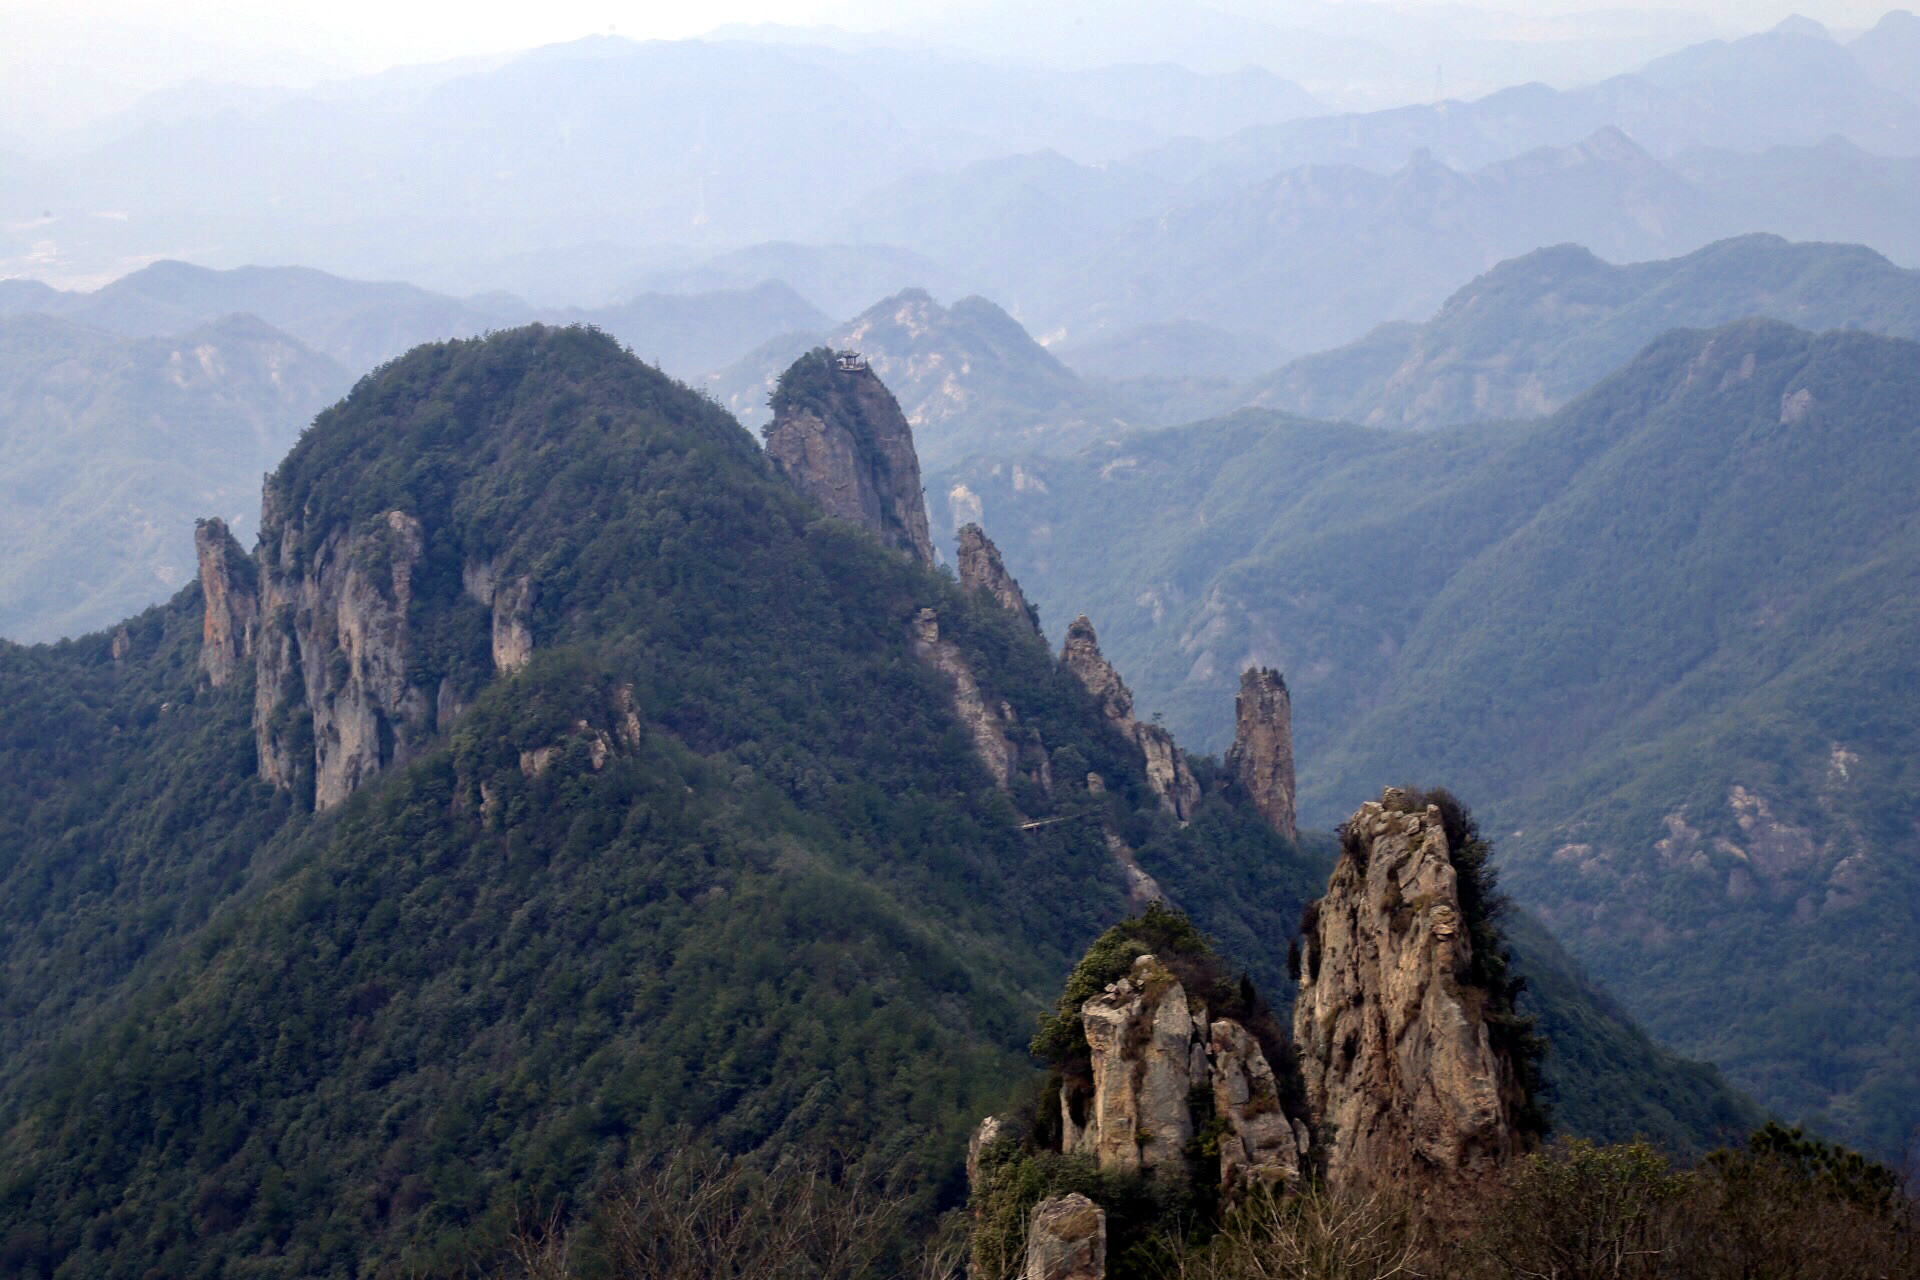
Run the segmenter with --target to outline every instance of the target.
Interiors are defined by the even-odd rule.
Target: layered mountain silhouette
[[[1624,364],[1644,345],[1671,328],[1706,328],[1757,315],[1811,329],[1846,328],[1920,340],[1920,272],[1901,268],[1859,246],[1793,243],[1759,234],[1720,242],[1679,259],[1612,266],[1575,244],[1545,249],[1504,263],[1457,292],[1423,325],[1387,325],[1354,344],[1297,360],[1253,386],[1250,402],[1307,416],[1414,429],[1549,413]]]

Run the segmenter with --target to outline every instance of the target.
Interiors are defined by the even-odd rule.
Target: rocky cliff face
[[[1493,1046],[1484,1012],[1490,993],[1469,983],[1472,951],[1440,810],[1391,788],[1380,801],[1365,803],[1343,828],[1343,849],[1324,898],[1309,909],[1302,936],[1303,966],[1294,1016],[1294,1040],[1314,1116],[1331,1137],[1326,1153],[1326,1178],[1334,1188],[1393,1185],[1422,1195],[1446,1185],[1483,1178],[1524,1145],[1513,1118],[1522,1101],[1513,1064]]]
[[[1093,626],[1084,614],[1069,625],[1061,660],[1099,703],[1105,719],[1140,750],[1148,782],[1166,810],[1184,823],[1200,800],[1200,789],[1183,754],[1175,744],[1170,733],[1159,726],[1134,720],[1132,697],[1120,675],[1101,653]]]
[[[1255,1182],[1292,1182],[1298,1178],[1307,1131],[1282,1109],[1277,1078],[1256,1038],[1233,1019],[1210,1020],[1205,1004],[1191,997],[1179,979],[1153,955],[1142,955],[1128,974],[1082,1005],[1082,1022],[1092,1054],[1091,1096],[1062,1093],[1062,1150],[1093,1156],[1103,1170],[1186,1169],[1186,1147],[1196,1130],[1193,1099],[1196,1089],[1211,1097],[1221,1123],[1219,1169],[1221,1188],[1231,1194]]]
[[[893,397],[877,376],[863,365],[847,367],[824,347],[802,357],[782,376],[774,397],[774,418],[765,431],[766,451],[778,471],[801,492],[815,499],[831,515],[865,528],[884,543],[931,567],[935,561],[911,428]]]
[[[1235,739],[1225,761],[1229,772],[1260,813],[1288,840],[1297,839],[1295,770],[1291,733],[1291,710],[1288,689],[1279,671],[1252,667],[1243,674],[1235,706],[1236,720]]]
[[[1005,567],[998,549],[977,523],[969,523],[958,531],[957,560],[958,577],[963,588],[970,591],[984,591],[1009,612],[1026,623],[1038,634],[1040,627],[1037,611],[1026,598],[1018,583]]]
[[[1010,702],[989,696],[959,647],[941,637],[937,612],[929,607],[920,610],[914,621],[912,641],[915,654],[944,676],[951,687],[953,709],[972,740],[977,754],[1001,789],[1007,789],[1017,774],[1025,773],[1046,792],[1052,793],[1051,764],[1038,731],[1022,727]]]
[[[197,521],[194,540],[205,609],[200,667],[214,687],[225,686],[251,654],[259,608],[256,568],[222,520],[214,518]]]
[[[418,520],[400,510],[390,511],[368,527],[327,531],[311,546],[298,515],[287,512],[270,486],[263,502],[259,636],[256,643],[255,733],[262,777],[277,786],[290,787],[311,768],[316,810],[332,807],[384,767],[405,760],[432,729],[432,701],[410,681],[408,666],[413,572],[425,553],[424,532]]]
[[[491,655],[496,672],[503,674],[519,669],[531,659],[533,648],[529,617],[533,600],[533,589],[530,577],[523,575],[501,580],[493,561],[471,561],[463,567],[462,584],[469,596],[492,610],[491,627]]]

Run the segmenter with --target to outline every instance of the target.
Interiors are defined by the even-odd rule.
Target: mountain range
[[[249,535],[254,532],[259,476],[290,446],[315,413],[345,390],[352,379],[337,362],[250,316],[230,316],[193,326],[173,337],[129,337],[42,314],[0,315],[0,597],[0,635],[19,640],[45,640],[99,628],[176,592],[194,577],[191,513],[223,516]]]
[[[592,324],[609,332],[650,360],[687,378],[711,368],[775,334],[825,324],[826,316],[784,284],[764,278],[747,285],[703,292],[637,293],[616,304],[595,308],[537,308],[506,293],[454,299],[410,284],[353,280],[302,267],[246,267],[221,271],[170,260],[150,265],[92,291],[60,291],[31,280],[0,281],[0,314],[38,312],[131,336],[174,334],[234,313],[253,315],[318,350],[357,374],[425,342],[472,335],[534,321]]]
[[[1231,728],[1222,705],[1247,664],[1285,670],[1299,727],[1303,821],[1331,822],[1380,778],[1441,773],[1477,800],[1510,857],[1507,881],[1657,1033],[1718,1063],[1770,1108],[1895,1151],[1919,1124],[1911,1010],[1920,978],[1895,939],[1913,936],[1920,910],[1914,879],[1911,718],[1902,715],[1920,660],[1911,616],[1920,557],[1908,494],[1919,472],[1920,345],[1851,331],[1816,335],[1758,319],[1708,331],[1676,330],[1544,421],[1406,434],[1248,411],[1213,423],[1124,438],[1069,457],[981,461],[931,479],[937,526],[981,521],[1021,570],[1045,617],[1092,612],[1150,708],[1186,740],[1217,748]]]
[[[1803,27],[1690,46],[1578,88],[1525,84],[1469,99],[1332,115],[1286,80],[1263,70],[1197,73],[1160,63],[1045,71],[997,68],[969,57],[816,36],[642,43],[603,36],[505,59],[314,93],[212,96],[197,110],[153,109],[86,143],[49,143],[11,200],[20,213],[0,236],[0,270],[99,278],[160,255],[224,264],[297,260],[352,274],[408,278],[460,294],[542,286],[541,305],[603,303],[582,291],[679,271],[763,242],[865,245],[926,255],[953,277],[949,291],[995,295],[1043,333],[1086,304],[1059,282],[1030,298],[1009,288],[1064,243],[1076,257],[1108,239],[1122,251],[1143,225],[1169,212],[1247,203],[1290,170],[1337,165],[1389,176],[1420,154],[1462,175],[1617,129],[1666,166],[1702,148],[1755,155],[1840,141],[1881,157],[1920,153],[1920,104],[1874,80],[1898,79],[1904,27],[1894,18],[1847,46]],[[1903,248],[1860,230],[1785,224],[1843,210],[1846,202],[1797,199],[1780,208],[1748,207],[1735,183],[1706,193],[1734,203],[1705,239],[1753,231],[1862,241],[1904,260]],[[1502,245],[1492,260],[1582,235],[1567,223],[1534,243]],[[1133,264],[1120,262],[1105,308],[1123,305]],[[721,102],[689,90],[716,81],[741,87]],[[882,287],[948,288],[946,281],[892,277]],[[1357,333],[1322,333],[1297,349],[1331,345]],[[1703,240],[1663,242],[1658,252],[1687,252]],[[201,208],[207,190],[224,193],[217,211]],[[1910,241],[1893,217],[1881,229]]]
[[[24,1274],[212,1274],[239,1257],[260,1276],[485,1270],[532,1211],[570,1216],[621,1171],[690,1140],[769,1154],[827,1146],[909,1177],[922,1210],[941,1203],[967,1128],[1019,1073],[1020,1049],[1080,949],[1157,885],[1267,990],[1285,990],[1282,940],[1324,878],[1332,842],[1283,834],[1221,771],[1125,713],[1124,687],[1091,638],[1056,660],[1024,614],[821,512],[718,407],[587,330],[534,327],[422,348],[383,367],[319,418],[267,480],[257,552],[248,556],[217,521],[199,527],[200,579],[114,630],[51,646],[0,645],[4,986],[0,1204],[10,1266]],[[1753,1111],[1708,1071],[1655,1049],[1532,927],[1516,932],[1567,1130],[1606,1138],[1644,1131],[1693,1150],[1751,1122]],[[786,430],[854,441],[847,456],[801,450],[792,460],[907,485],[912,435],[877,378],[824,352],[798,363],[780,388]]]
[[[1353,344],[1296,360],[1244,392],[1253,404],[1308,416],[1402,429],[1548,414],[1623,365],[1643,346],[1671,328],[1708,328],[1757,315],[1815,330],[1846,328],[1920,340],[1920,271],[1903,269],[1861,246],[1789,243],[1773,236],[1757,235],[1722,241],[1677,259],[1612,266],[1577,244],[1545,249],[1505,262],[1457,292],[1423,324],[1386,325]]]

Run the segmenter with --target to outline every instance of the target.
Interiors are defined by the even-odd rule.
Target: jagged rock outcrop
[[[1237,1022],[1223,1018],[1210,1023],[1208,1051],[1216,1116],[1225,1122],[1226,1130],[1219,1138],[1221,1188],[1229,1197],[1258,1182],[1296,1182],[1300,1173],[1299,1157],[1305,1152],[1298,1136],[1305,1131],[1283,1111],[1278,1081],[1257,1040]]]
[[[858,360],[842,360],[822,347],[800,358],[781,378],[773,399],[774,416],[765,433],[766,450],[775,467],[796,489],[816,500],[828,514],[867,529],[884,543],[931,567],[935,561],[912,430],[891,393],[874,373]]]
[[[197,521],[194,539],[204,606],[203,640],[199,664],[212,686],[223,687],[252,653],[253,634],[259,611],[256,567],[221,519],[211,518]]]
[[[259,623],[255,647],[256,687],[254,725],[262,778],[288,788],[310,768],[316,810],[333,807],[381,769],[407,759],[432,729],[433,702],[409,680],[409,624],[413,573],[425,552],[424,531],[416,518],[394,509],[367,528],[308,532],[269,484],[263,503]]]
[[[1243,674],[1235,706],[1235,738],[1226,758],[1227,770],[1258,811],[1288,840],[1297,840],[1295,767],[1292,747],[1290,695],[1279,671],[1252,667]]]
[[[953,710],[967,731],[979,757],[1001,789],[1007,789],[1017,774],[1025,773],[1047,793],[1052,793],[1051,761],[1037,731],[1021,727],[1012,705],[1003,699],[989,698],[960,647],[941,637],[937,611],[923,607],[914,619],[912,641],[915,655],[941,673],[951,685]]]
[[[1038,633],[1040,629],[1038,613],[1024,595],[1018,583],[1006,569],[999,550],[977,523],[968,523],[959,530],[957,540],[957,570],[961,586],[968,591],[984,591],[1003,607]]]
[[[1304,1133],[1284,1111],[1277,1077],[1254,1035],[1232,1018],[1210,1020],[1204,1004],[1191,998],[1179,978],[1151,954],[1138,957],[1128,974],[1082,1005],[1082,1022],[1091,1052],[1092,1096],[1062,1092],[1062,1151],[1093,1156],[1102,1169],[1129,1170],[1185,1166],[1187,1142],[1194,1136],[1193,1092],[1210,1091],[1226,1131],[1220,1135],[1220,1186],[1229,1196],[1256,1182],[1294,1182],[1299,1176]]]
[[[1103,1280],[1105,1273],[1106,1223],[1104,1210],[1082,1194],[1072,1193],[1038,1203],[1031,1216],[1022,1280]]]
[[[1513,1064],[1493,1046],[1483,1011],[1489,993],[1470,984],[1471,947],[1441,811],[1395,788],[1362,806],[1343,829],[1343,848],[1325,897],[1309,909],[1303,925],[1301,978],[1294,1016],[1294,1038],[1310,1105],[1322,1131],[1332,1133],[1325,1151],[1327,1182],[1336,1189],[1392,1186],[1421,1195],[1445,1185],[1483,1177],[1522,1148],[1513,1115],[1522,1101]]]
[[[1179,1162],[1194,1130],[1187,1092],[1195,1085],[1195,1065],[1205,1070],[1204,1057],[1197,1063],[1193,1052],[1197,1022],[1204,1026],[1204,1009],[1195,1017],[1182,984],[1152,956],[1141,956],[1130,973],[1082,1006],[1083,1026],[1092,1051],[1093,1095],[1084,1129],[1077,1134],[1071,1149],[1092,1153],[1102,1168],[1129,1170]]]
[[[1158,725],[1134,720],[1132,696],[1117,671],[1102,655],[1094,628],[1086,615],[1080,615],[1069,625],[1061,660],[1098,702],[1107,721],[1140,750],[1147,781],[1165,809],[1184,823],[1200,800],[1199,787],[1184,756],[1167,731]]]
[[[491,653],[495,670],[503,675],[519,669],[531,659],[533,648],[529,619],[533,598],[533,583],[528,575],[501,580],[492,561],[470,562],[463,567],[462,582],[467,594],[480,603],[491,608]]]

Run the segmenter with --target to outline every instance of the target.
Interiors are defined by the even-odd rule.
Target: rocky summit
[[[1519,1114],[1527,1100],[1514,1054],[1497,1042],[1491,1020],[1502,994],[1475,980],[1472,923],[1462,901],[1461,880],[1442,807],[1404,790],[1388,788],[1380,800],[1364,804],[1343,827],[1342,852],[1323,898],[1309,907],[1302,928],[1302,970],[1294,1010],[1294,1036],[1310,1106],[1330,1140],[1325,1155],[1327,1180],[1335,1187],[1402,1187],[1427,1192],[1484,1179],[1527,1144]]]
[[[1092,623],[1084,614],[1070,623],[1062,651],[1062,662],[1079,680],[1096,701],[1109,724],[1139,750],[1151,785],[1165,809],[1183,822],[1191,815],[1201,795],[1190,766],[1170,734],[1159,725],[1134,719],[1132,696],[1120,674],[1102,654]]]
[[[1039,632],[1039,614],[1022,591],[1017,581],[1005,566],[998,548],[977,523],[967,523],[957,533],[957,572],[962,587],[971,591],[983,591],[997,603]]]
[[[1237,785],[1244,789],[1254,806],[1288,839],[1297,839],[1296,782],[1292,740],[1291,701],[1285,680],[1277,670],[1250,667],[1243,675],[1235,706],[1235,738],[1226,759],[1227,769]]]
[[[931,567],[934,557],[912,429],[892,394],[858,355],[819,348],[801,357],[780,378],[773,396],[774,417],[765,430],[766,450],[776,469],[799,491],[819,503],[825,513],[864,528],[888,545]]]
[[[1151,954],[1138,957],[1127,975],[1082,1005],[1081,1016],[1092,1059],[1091,1097],[1067,1089],[1061,1093],[1062,1151],[1091,1155],[1101,1168],[1126,1171],[1164,1167],[1184,1170],[1196,1128],[1193,1106],[1195,1090],[1209,1100],[1220,1126],[1218,1178],[1223,1192],[1234,1192],[1254,1183],[1292,1183],[1298,1180],[1307,1131],[1284,1113],[1275,1074],[1257,1040],[1238,1022],[1228,1018],[1210,1019],[1204,1000],[1189,994],[1181,979]]]

